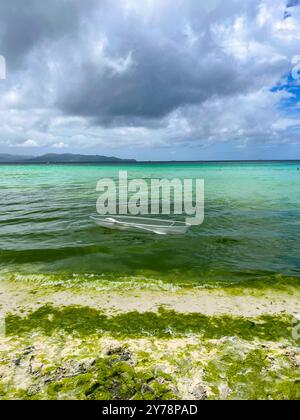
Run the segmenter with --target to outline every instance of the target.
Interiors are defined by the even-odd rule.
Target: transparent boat
[[[121,230],[127,230],[152,233],[160,235],[177,235],[184,234],[187,232],[191,225],[184,222],[177,221],[164,219],[149,218],[145,217],[127,216],[118,215],[110,216],[104,216],[99,215],[95,216],[89,216],[97,225],[105,228]]]

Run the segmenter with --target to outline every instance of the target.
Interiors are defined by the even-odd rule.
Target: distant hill
[[[0,154],[0,163],[15,163],[22,162],[28,159],[33,158],[33,156],[26,156],[16,155],[4,154]]]
[[[105,162],[109,163],[118,162],[135,162],[135,159],[122,159],[115,157],[109,157],[98,155],[91,155],[69,154],[47,154],[40,156],[36,157],[30,156],[24,156],[4,154],[0,154],[0,163],[17,163],[40,164],[52,164],[59,163],[63,164],[72,163],[101,163]]]

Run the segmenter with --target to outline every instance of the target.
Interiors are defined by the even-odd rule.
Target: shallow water
[[[53,165],[42,166],[0,165],[0,274],[10,273],[50,275],[54,278],[61,278],[66,275],[94,275],[110,280],[125,276],[134,278],[138,276],[155,278],[170,282],[203,284],[208,282],[249,281],[278,275],[300,277],[300,170],[300,162],[269,163],[210,163],[200,164],[192,163],[75,166]],[[117,177],[119,169],[127,170],[130,178],[203,178],[205,182],[205,220],[203,225],[194,227],[186,236],[162,237],[149,234],[105,230],[95,225],[88,217],[95,212],[95,206],[98,195],[96,188],[97,181],[104,177]]]

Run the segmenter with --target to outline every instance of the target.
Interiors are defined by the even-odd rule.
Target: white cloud
[[[20,144],[19,143],[19,147],[30,148],[34,148],[39,146],[39,145],[35,140],[29,139],[24,142]]]
[[[52,146],[52,147],[60,149],[66,148],[67,146],[64,142],[60,142],[58,143],[54,143]]]

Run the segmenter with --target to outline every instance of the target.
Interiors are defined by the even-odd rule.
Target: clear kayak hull
[[[184,222],[169,220],[149,218],[144,217],[126,216],[102,216],[91,216],[91,219],[99,226],[106,228],[120,230],[128,230],[138,232],[152,233],[160,235],[176,235],[185,234],[191,226]]]

